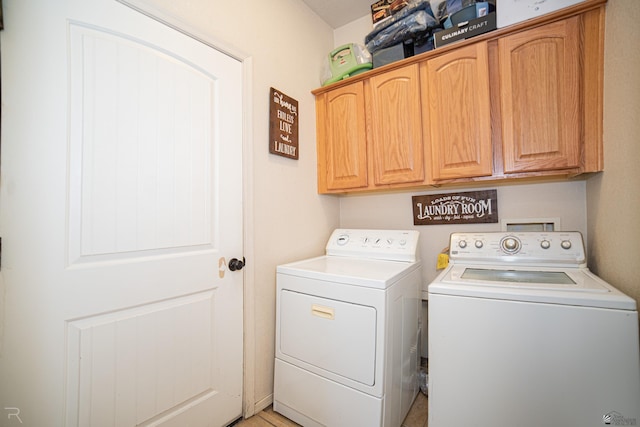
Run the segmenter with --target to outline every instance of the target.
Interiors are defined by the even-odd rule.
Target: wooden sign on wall
[[[414,225],[458,224],[479,223],[498,223],[498,215],[497,190],[464,192],[417,196],[412,197]]]
[[[270,88],[270,114],[269,149],[270,153],[298,160],[299,155],[298,134],[298,101],[284,94],[276,89]]]

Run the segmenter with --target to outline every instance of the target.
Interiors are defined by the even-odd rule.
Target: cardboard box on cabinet
[[[379,0],[372,4],[371,7],[372,23],[376,24],[385,19],[391,16],[391,4],[393,0]]]
[[[497,22],[497,27],[501,28],[543,15],[581,2],[586,0],[501,0],[496,4]]]

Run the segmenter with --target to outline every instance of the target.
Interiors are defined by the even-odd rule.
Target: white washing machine
[[[429,427],[506,427],[640,425],[640,358],[636,302],[590,272],[586,267],[584,246],[581,235],[575,232],[498,232],[494,233],[453,233],[450,242],[450,264],[429,286]]]
[[[276,353],[273,409],[305,427],[329,426],[334,427],[400,427],[418,391],[419,352],[418,347],[421,280],[421,265],[417,257],[419,232],[415,231],[338,229],[333,232],[326,246],[326,255],[277,267]]]

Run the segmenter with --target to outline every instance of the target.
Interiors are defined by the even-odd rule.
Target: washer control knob
[[[465,248],[467,247],[467,242],[464,240],[460,240],[458,244],[459,247],[464,249]]]
[[[566,250],[570,249],[572,246],[572,244],[570,240],[563,240],[561,243],[561,247]]]
[[[479,249],[481,249],[483,246],[483,242],[480,240],[476,240],[475,243],[475,247]]]
[[[549,241],[547,240],[542,240],[540,243],[541,248],[547,250],[545,249],[549,249],[551,245]]]
[[[502,249],[506,252],[511,253],[515,253],[519,250],[520,246],[519,242],[516,238],[512,237],[506,237],[506,238],[502,240],[501,245]]]

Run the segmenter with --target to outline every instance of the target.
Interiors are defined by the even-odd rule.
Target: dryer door
[[[374,307],[319,297],[284,289],[280,295],[280,352],[298,361],[300,366],[318,368],[372,387],[375,381],[376,329],[376,311]]]

